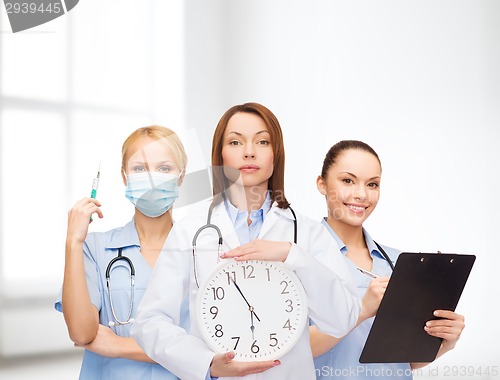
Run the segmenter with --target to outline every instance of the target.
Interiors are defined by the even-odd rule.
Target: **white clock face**
[[[301,336],[306,325],[308,311],[304,289],[295,274],[281,263],[265,261],[249,261],[239,262],[231,260],[218,267],[199,290],[197,301],[197,311],[198,325],[205,341],[216,353],[235,352],[235,360],[246,361],[274,360],[282,356],[292,348]]]

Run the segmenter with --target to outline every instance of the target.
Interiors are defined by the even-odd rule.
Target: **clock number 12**
[[[253,274],[254,270],[254,267],[251,265],[245,265],[247,266],[242,266],[243,273],[243,277],[244,279],[251,278],[255,278],[255,275]]]

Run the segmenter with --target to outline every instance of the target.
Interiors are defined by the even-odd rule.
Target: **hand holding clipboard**
[[[475,255],[416,253],[402,253],[399,257],[371,329],[360,358],[360,363],[391,363],[414,362],[430,362],[434,360],[441,344],[441,339],[429,335],[424,329],[425,322],[437,318],[432,314],[436,310],[455,310],[475,260]]]

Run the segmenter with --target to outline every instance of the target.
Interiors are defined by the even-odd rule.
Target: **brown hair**
[[[213,136],[212,147],[212,163],[213,185],[214,204],[219,203],[224,195],[224,191],[228,188],[229,184],[223,170],[222,148],[223,146],[224,133],[231,117],[237,113],[251,113],[261,117],[267,127],[269,133],[274,156],[273,165],[273,175],[269,178],[268,187],[270,194],[271,200],[277,202],[279,208],[286,208],[290,205],[284,194],[284,179],[285,155],[282,131],[277,118],[269,109],[262,105],[257,103],[244,103],[246,104],[236,105],[226,111],[219,121]]]
[[[337,143],[330,148],[325,157],[321,173],[321,177],[325,179],[330,168],[330,167],[334,165],[339,155],[344,152],[350,150],[355,149],[365,151],[371,154],[376,157],[381,166],[381,162],[376,152],[367,144],[361,141],[355,140],[342,140]]]

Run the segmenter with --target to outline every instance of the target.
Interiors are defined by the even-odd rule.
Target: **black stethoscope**
[[[105,277],[106,275],[106,281],[109,299],[111,311],[115,322],[109,321],[108,325],[111,327],[118,325],[123,325],[133,323],[135,319],[131,318],[133,309],[134,299],[135,275],[135,269],[131,259],[125,256],[122,256],[122,249],[121,246],[118,250],[118,255],[110,261],[107,267]],[[131,294],[129,310],[128,315],[125,321],[122,321],[118,319],[115,313],[111,292],[111,281],[110,276],[111,270],[114,264],[119,261],[125,261],[128,265],[130,270],[131,284]]]
[[[192,244],[193,266],[194,276],[196,284],[199,289],[199,285],[196,266],[196,245],[197,239],[199,235],[203,230],[211,228],[217,232],[218,237],[217,262],[219,262],[219,258],[222,251],[223,239],[222,234],[218,226],[211,223],[211,218],[213,209],[215,205],[213,203],[209,209],[207,217],[207,223],[198,229],[193,238]],[[295,213],[293,209],[289,206],[288,206],[294,218],[294,243],[297,244],[297,218]]]
[[[374,242],[379,250],[379,252],[383,255],[384,259],[388,262],[390,267],[393,272],[394,270],[394,265],[392,261],[388,255],[385,251],[378,243],[374,241]]]

